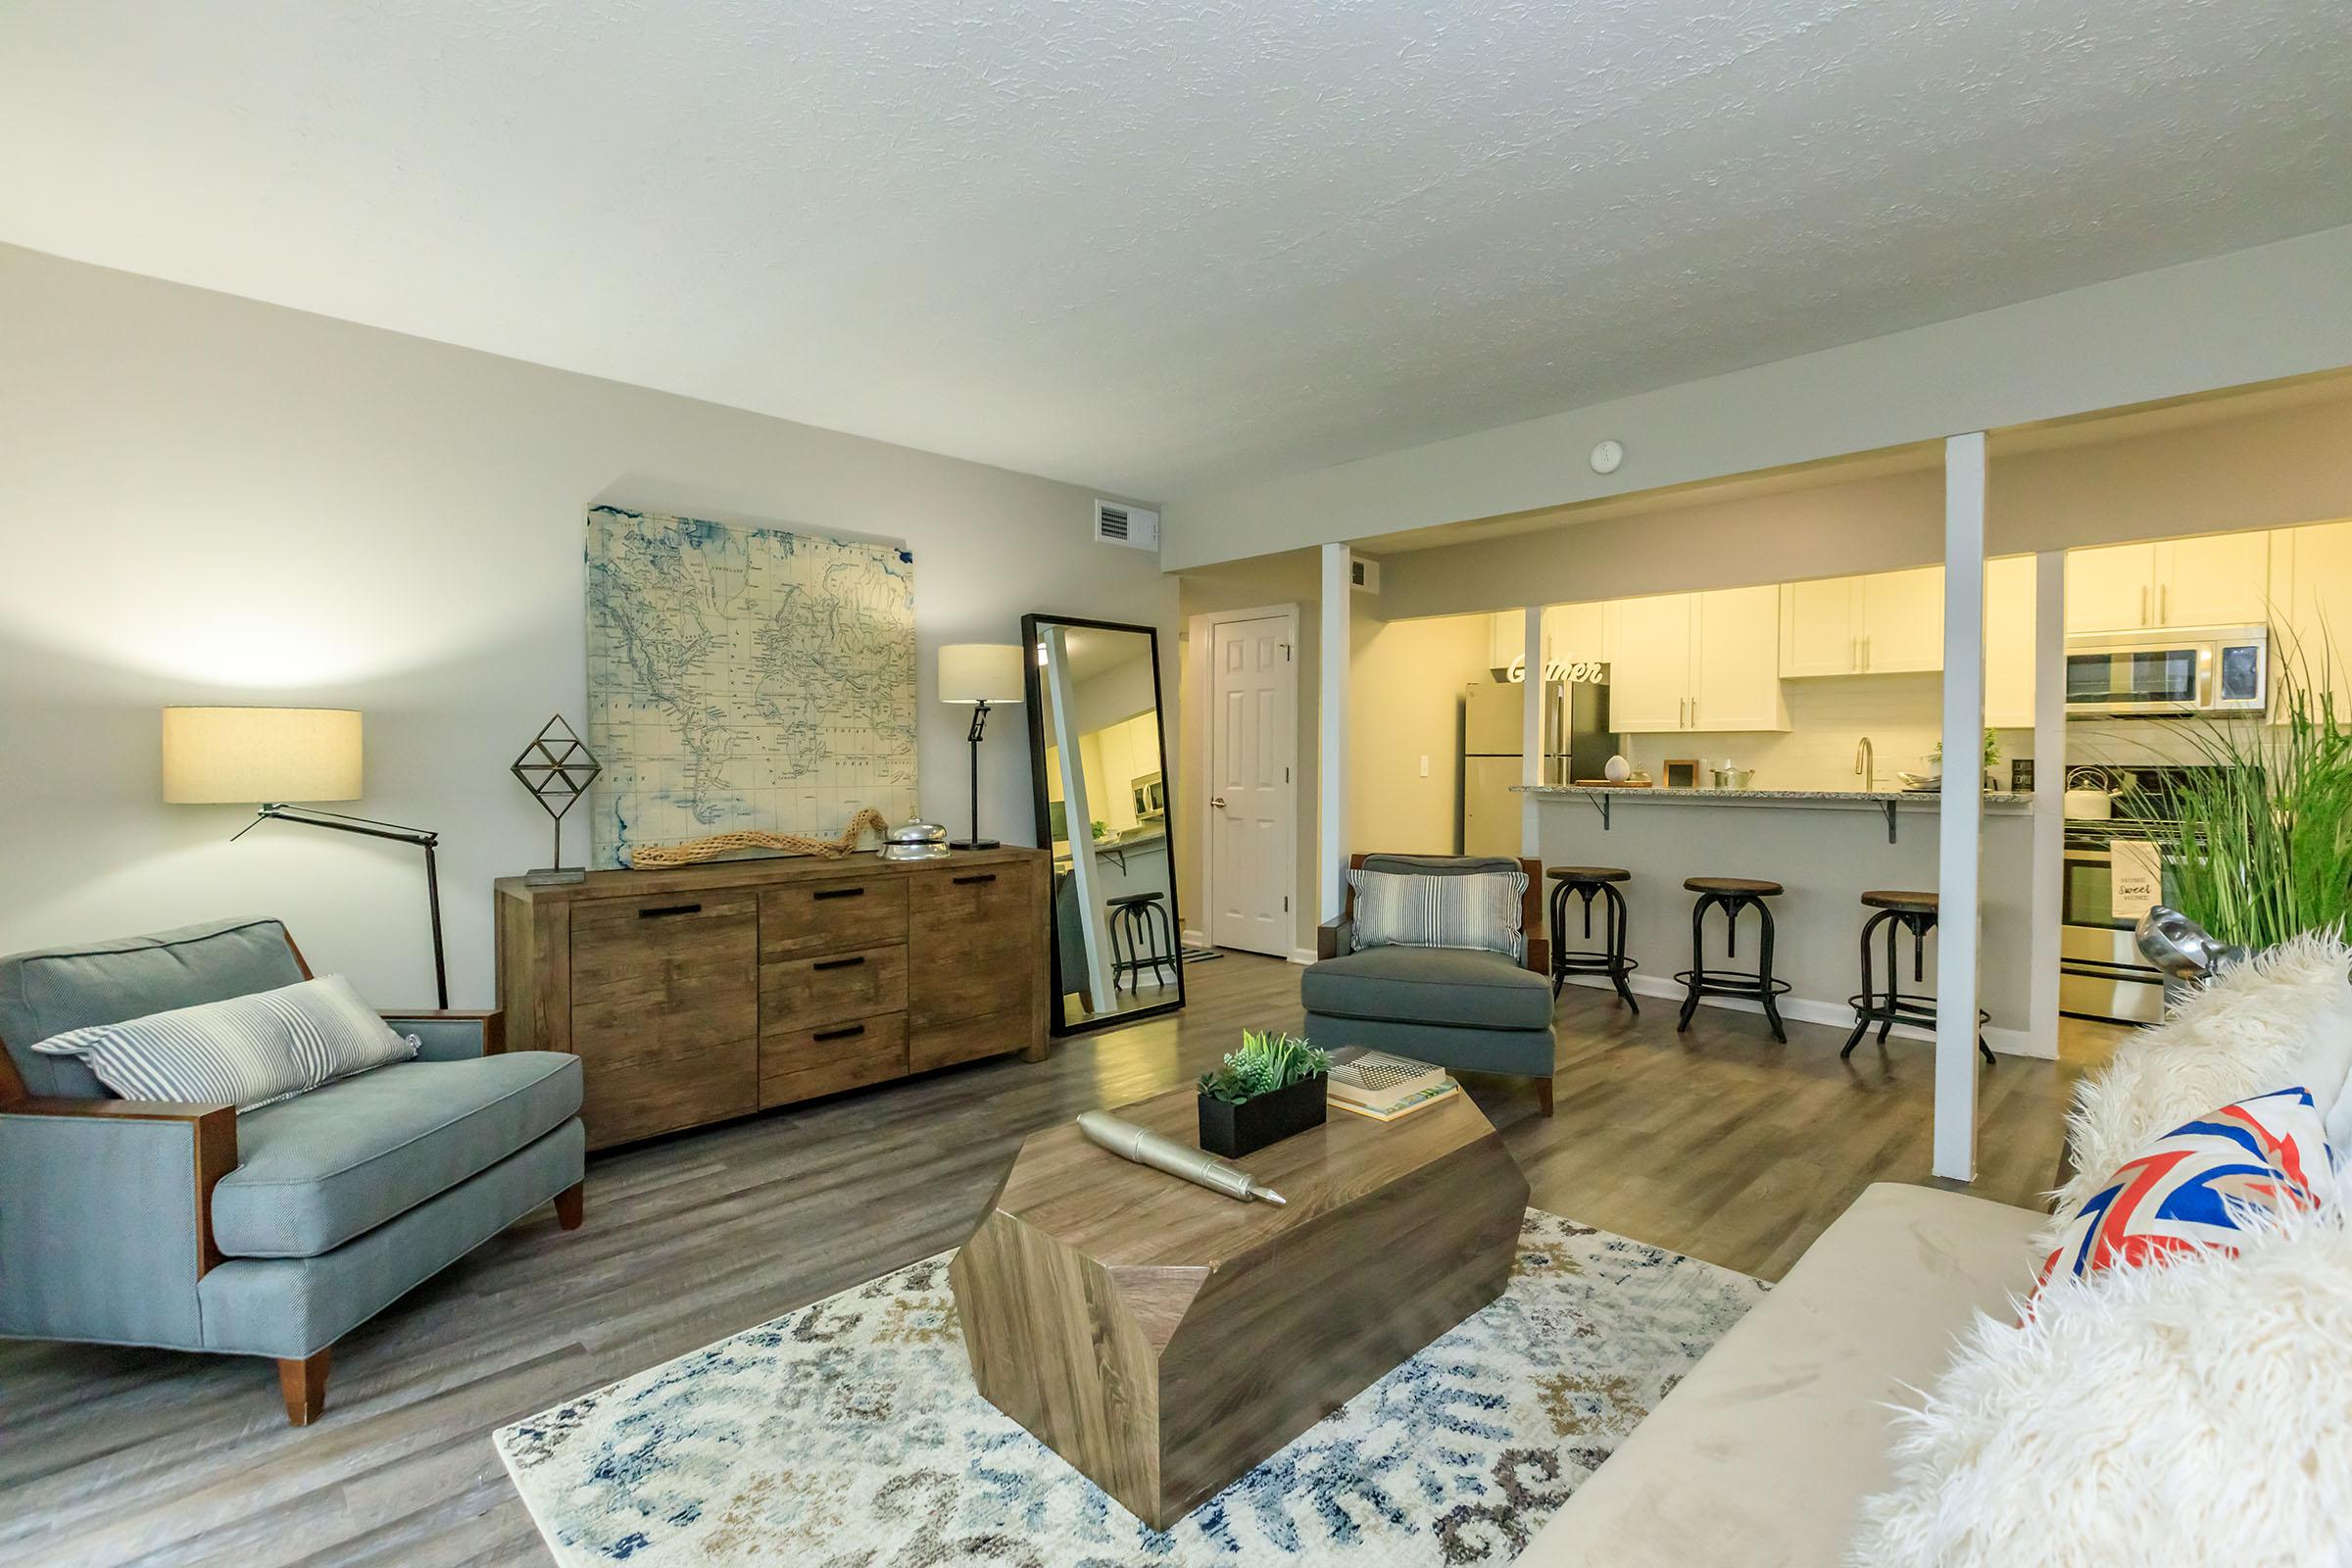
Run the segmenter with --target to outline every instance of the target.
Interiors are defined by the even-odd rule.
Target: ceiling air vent
[[[1096,541],[1123,545],[1145,550],[1156,551],[1159,516],[1157,512],[1098,499],[1095,503],[1094,537]]]
[[[1375,595],[1380,592],[1381,580],[1381,564],[1377,561],[1362,557],[1353,557],[1350,562],[1351,585],[1355,590]]]

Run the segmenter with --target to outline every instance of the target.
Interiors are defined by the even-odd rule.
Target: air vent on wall
[[[1145,550],[1156,551],[1159,515],[1156,512],[1097,499],[1095,503],[1094,537],[1096,541],[1123,545]]]
[[[1377,561],[1361,557],[1355,557],[1350,560],[1351,585],[1355,590],[1372,594],[1380,593],[1381,565]]]

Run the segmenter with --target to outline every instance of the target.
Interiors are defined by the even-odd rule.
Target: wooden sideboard
[[[576,884],[531,887],[520,877],[499,878],[495,893],[498,985],[511,1050],[560,1050],[582,1057],[588,1147],[603,1148],[1012,1051],[1042,1060],[1047,1053],[1049,858],[1038,850],[1004,848],[916,862],[885,862],[874,857],[749,859],[666,870],[594,872]]]

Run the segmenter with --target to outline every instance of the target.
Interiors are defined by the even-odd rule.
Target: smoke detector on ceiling
[[[1099,499],[1094,502],[1094,539],[1098,542],[1123,545],[1156,552],[1159,517],[1158,512]]]

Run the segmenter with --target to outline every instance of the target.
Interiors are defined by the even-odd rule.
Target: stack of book
[[[1332,1053],[1327,1094],[1329,1104],[1379,1121],[1390,1122],[1425,1109],[1459,1094],[1459,1087],[1441,1067],[1364,1048],[1346,1048]]]

